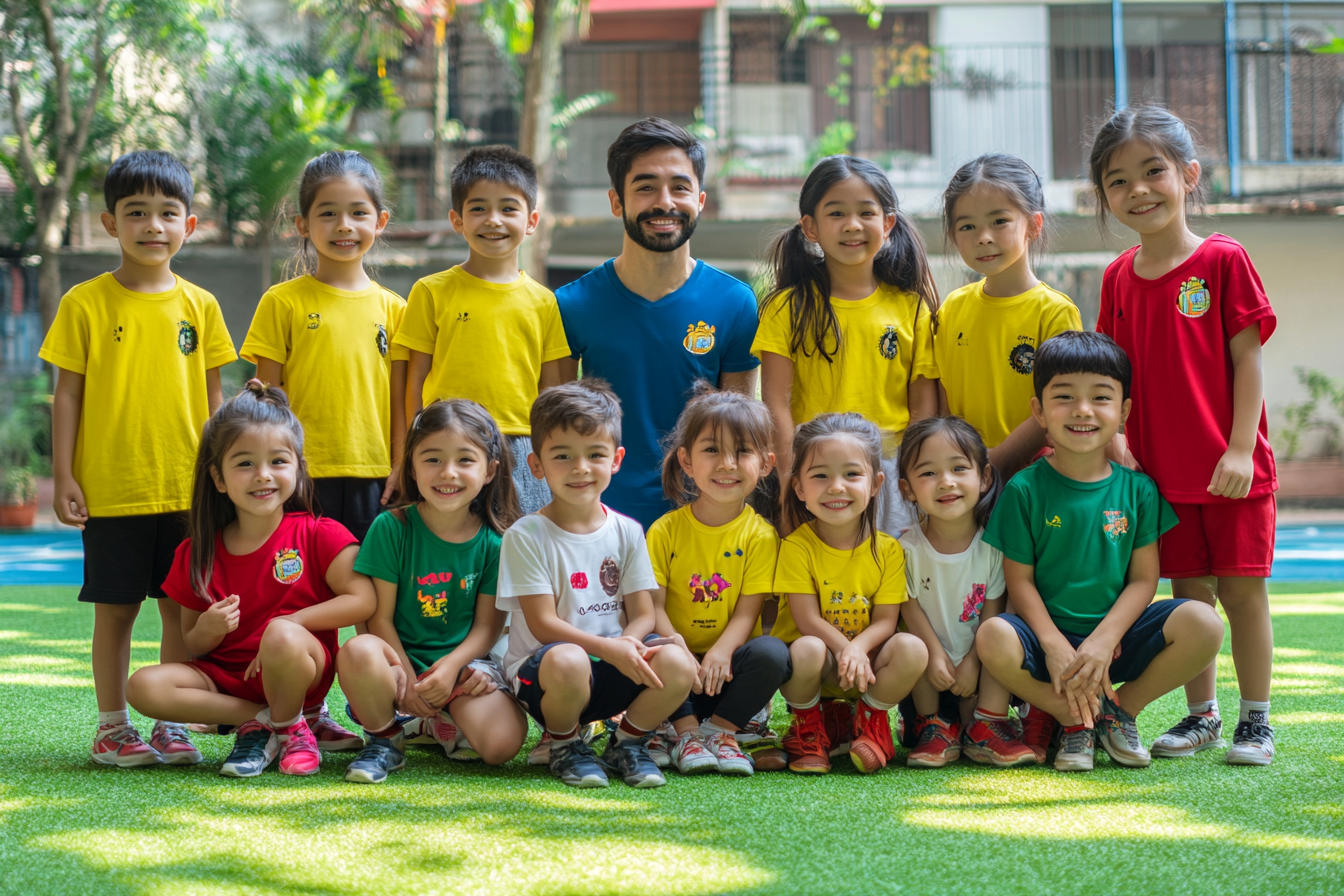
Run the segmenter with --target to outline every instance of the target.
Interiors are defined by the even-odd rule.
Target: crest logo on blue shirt
[[[716,326],[707,325],[703,320],[687,327],[687,333],[682,342],[687,351],[697,355],[703,355],[714,349]]]

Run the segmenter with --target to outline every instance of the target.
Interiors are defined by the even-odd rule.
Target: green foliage
[[[1279,432],[1285,448],[1285,457],[1291,458],[1300,450],[1304,436],[1311,432],[1324,432],[1326,436],[1326,453],[1334,455],[1339,452],[1341,428],[1338,421],[1318,416],[1318,409],[1323,400],[1339,417],[1344,417],[1344,381],[1338,381],[1317,370],[1298,367],[1295,370],[1300,384],[1307,388],[1308,400],[1289,404],[1283,412],[1288,425]]]
[[[3,380],[3,396],[0,400],[0,504],[27,504],[36,496],[36,477],[50,472],[51,435],[50,396],[46,389],[45,377]]]
[[[854,125],[849,120],[840,119],[829,124],[817,139],[807,161],[809,170],[820,160],[832,155],[847,155],[857,135]]]

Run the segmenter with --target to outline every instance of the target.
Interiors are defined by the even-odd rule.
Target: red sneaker
[[[1036,757],[1037,763],[1044,763],[1057,723],[1051,715],[1033,706],[1028,705],[1026,713],[1022,720],[1023,733],[1022,740]]]
[[[284,774],[295,775],[311,775],[319,770],[321,757],[316,740],[309,727],[306,720],[301,717],[298,722],[283,731],[276,732],[280,741],[279,771]]]
[[[829,772],[831,768],[829,756],[830,743],[822,710],[817,706],[802,710],[794,710],[789,728],[781,743],[789,758],[788,767],[792,772],[817,774]]]
[[[860,698],[856,705],[849,755],[856,769],[863,773],[871,773],[881,770],[895,754],[888,711],[875,709]]]
[[[845,699],[827,699],[823,698],[819,703],[830,745],[829,756],[836,756],[848,753],[854,717],[853,706]]]
[[[931,768],[939,768],[960,758],[961,752],[961,725],[955,722],[950,723],[936,715],[933,716],[917,716],[916,723],[918,743],[907,757],[907,765],[912,767]]]
[[[361,736],[345,728],[331,716],[326,706],[323,705],[317,717],[310,722],[309,727],[319,750],[324,752],[331,751],[345,751],[362,749],[364,741]]]
[[[1009,767],[1040,763],[1033,750],[1019,739],[1008,720],[989,720],[975,719],[966,731],[964,749],[965,755],[975,762],[1000,767]]]
[[[185,725],[157,720],[151,732],[150,746],[159,753],[164,763],[171,765],[194,765],[202,762],[202,755],[189,738]]]
[[[102,725],[98,728],[91,751],[91,758],[95,763],[125,768],[160,764],[163,760],[158,752],[143,740],[133,725],[128,723]]]

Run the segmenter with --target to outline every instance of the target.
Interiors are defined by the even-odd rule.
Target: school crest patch
[[[1031,338],[1027,336],[1018,336],[1018,344],[1011,349],[1008,361],[1010,369],[1017,373],[1024,375],[1031,375],[1034,367],[1035,347],[1032,343]]]
[[[307,321],[306,328],[310,330],[314,330],[320,327],[321,321],[321,313],[310,313],[306,315]]]
[[[196,328],[189,322],[185,320],[178,321],[179,328],[177,340],[177,344],[180,351],[184,356],[190,356],[198,349],[198,336]]]
[[[389,345],[386,328],[383,324],[376,324],[376,333],[375,340],[380,356],[386,357]]]
[[[273,573],[276,580],[282,584],[290,585],[296,582],[301,578],[304,569],[301,555],[296,548],[288,548],[275,553]]]
[[[1107,510],[1103,512],[1105,520],[1103,530],[1112,543],[1118,543],[1123,536],[1128,532],[1129,524],[1127,518],[1121,510]]]
[[[899,348],[899,338],[897,330],[894,326],[886,326],[884,332],[880,337],[878,341],[878,349],[881,355],[888,360],[894,360],[897,356]]]
[[[704,321],[700,321],[695,324],[687,326],[687,333],[683,341],[684,348],[693,354],[702,355],[712,350],[715,344],[716,326],[707,325]]]
[[[1211,295],[1204,280],[1192,277],[1180,285],[1177,299],[1178,309],[1181,314],[1190,318],[1200,318],[1211,308]]]

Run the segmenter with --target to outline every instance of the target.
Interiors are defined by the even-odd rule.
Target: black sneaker
[[[279,754],[279,744],[272,729],[254,720],[250,720],[237,728],[234,748],[221,767],[219,774],[224,776],[239,777],[250,777],[260,775]]]
[[[390,738],[370,737],[358,756],[347,768],[344,780],[362,783],[382,783],[390,772],[402,769],[405,765],[403,736],[400,732]]]
[[[621,740],[617,734],[608,739],[607,747],[602,757],[602,763],[619,774],[627,785],[638,788],[650,788],[664,786],[666,780],[646,749],[646,738]]]
[[[1228,751],[1225,757],[1226,763],[1234,765],[1270,765],[1274,756],[1274,730],[1267,722],[1257,721],[1240,721],[1234,732],[1233,745]]]
[[[566,785],[579,788],[608,787],[608,779],[590,746],[579,737],[571,741],[560,743],[552,742],[549,753],[549,767],[552,773]]]

